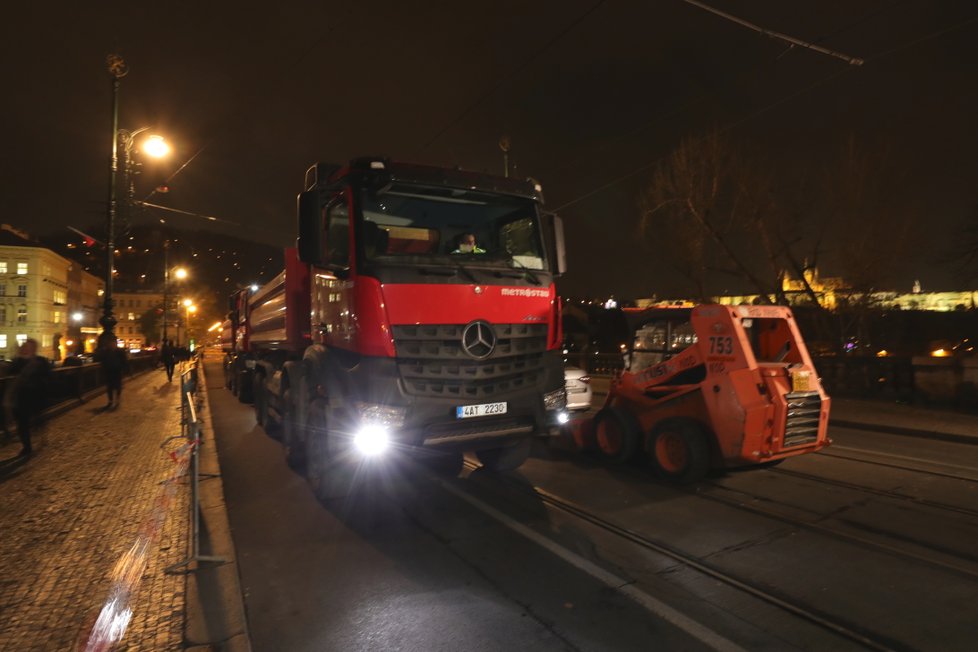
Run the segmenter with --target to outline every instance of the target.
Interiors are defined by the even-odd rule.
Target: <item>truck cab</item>
[[[484,465],[498,469],[516,468],[527,456],[531,437],[552,434],[566,418],[559,302],[553,279],[564,270],[563,233],[559,217],[542,212],[541,187],[536,183],[373,158],[354,160],[345,166],[315,165],[306,173],[306,189],[298,197],[299,231],[298,256],[309,268],[309,350],[304,357],[307,389],[299,402],[309,407],[306,455],[329,456],[314,439],[324,431],[328,450],[373,440],[381,448],[411,447],[451,453],[474,450]]]

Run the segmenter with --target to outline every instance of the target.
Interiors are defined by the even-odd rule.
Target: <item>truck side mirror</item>
[[[560,275],[565,273],[567,269],[566,260],[564,232],[562,218],[553,214],[554,240],[556,269],[554,274]]]
[[[316,190],[301,192],[297,198],[297,211],[298,231],[297,246],[299,259],[303,262],[309,264],[320,264],[322,252],[322,233],[323,229],[321,213],[319,202],[320,193]]]

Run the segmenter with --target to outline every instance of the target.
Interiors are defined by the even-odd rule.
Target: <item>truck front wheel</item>
[[[346,496],[351,492],[354,479],[353,466],[349,461],[344,462],[335,446],[335,442],[331,442],[328,427],[327,402],[322,399],[316,399],[310,404],[307,423],[306,446],[306,472],[307,478],[314,493],[319,500],[325,501]]]
[[[507,446],[476,451],[476,455],[483,467],[492,472],[505,472],[515,470],[524,463],[530,454],[532,443],[531,439],[524,439]]]
[[[649,455],[657,476],[672,483],[683,484],[695,482],[703,479],[709,470],[710,460],[709,446],[706,434],[699,425],[688,421],[675,420],[661,424],[654,429],[649,440]]]

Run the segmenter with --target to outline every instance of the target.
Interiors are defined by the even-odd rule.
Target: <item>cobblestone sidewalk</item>
[[[176,465],[159,446],[166,438],[180,434],[179,392],[176,380],[170,385],[160,370],[126,380],[120,408],[103,413],[104,398],[100,397],[53,419],[34,436],[35,455],[27,460],[16,458],[19,442],[9,442],[0,449],[0,650],[71,650],[84,639],[110,592],[112,567],[133,545],[165,488],[159,483],[171,475]],[[185,576],[163,574],[164,567],[184,560],[188,552],[187,487],[182,482],[169,506],[160,534],[131,604],[133,612],[128,631],[117,650],[178,650],[183,648]]]

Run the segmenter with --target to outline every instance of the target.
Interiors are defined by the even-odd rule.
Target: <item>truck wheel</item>
[[[670,482],[681,484],[695,482],[704,478],[709,470],[710,462],[709,446],[706,435],[701,427],[689,421],[672,421],[661,424],[654,429],[650,437],[649,450],[651,461],[657,476]]]
[[[282,420],[282,429],[281,436],[283,443],[286,461],[289,466],[294,469],[301,469],[306,461],[306,452],[305,445],[297,429],[292,402],[291,390],[287,389],[283,395]]]
[[[253,386],[252,390],[254,411],[255,411],[255,419],[257,424],[264,427],[267,423],[267,399],[265,395],[262,376],[256,374],[253,379]]]
[[[525,439],[507,446],[476,451],[476,455],[483,467],[492,472],[503,472],[515,470],[524,463],[530,454],[532,443],[531,439]]]
[[[242,371],[238,373],[236,383],[238,399],[242,403],[250,403],[253,401],[252,390],[252,383],[249,377],[250,374],[246,371]]]
[[[319,500],[326,501],[346,496],[351,493],[354,481],[353,464],[341,460],[342,456],[330,440],[328,427],[327,404],[324,399],[316,399],[310,404],[306,442],[307,451],[306,460],[306,476],[314,493]]]
[[[640,438],[640,429],[634,417],[629,413],[619,408],[612,407],[599,411],[594,420],[595,442],[601,454],[605,459],[617,463],[622,463],[631,459],[639,448]]]

